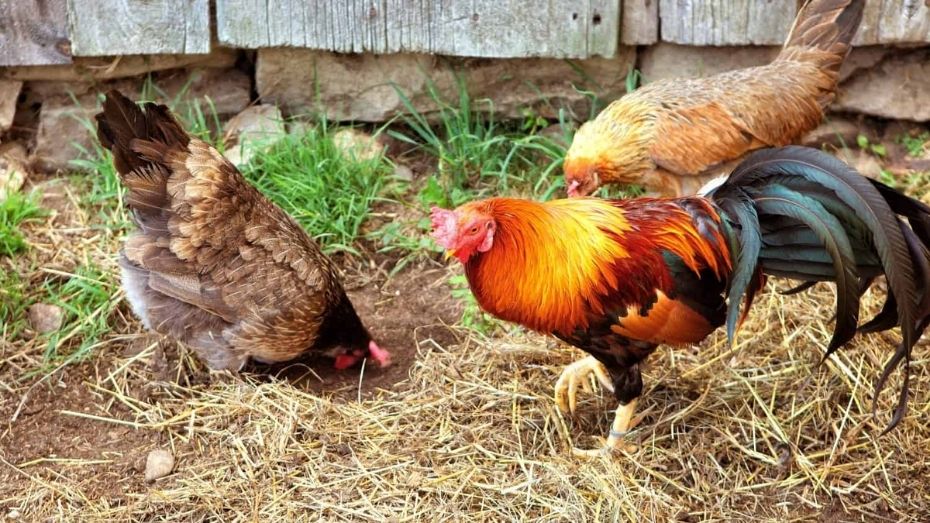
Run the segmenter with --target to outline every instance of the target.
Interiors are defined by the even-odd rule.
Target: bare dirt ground
[[[506,327],[489,336],[455,326],[462,305],[449,294],[448,277],[460,269],[422,260],[388,278],[394,259],[375,255],[344,259],[350,292],[377,339],[395,353],[395,365],[385,371],[368,368],[337,372],[323,359],[273,367],[254,366],[238,376],[210,373],[182,348],[146,334],[122,303],[107,320],[109,328],[91,360],[28,377],[41,359],[44,345],[34,338],[0,340],[0,519],[23,520],[420,521],[930,521],[930,343],[921,340],[912,363],[910,410],[896,431],[880,436],[896,399],[897,376],[878,400],[878,418],[872,416],[872,387],[898,339],[898,334],[866,335],[820,366],[819,361],[830,334],[833,294],[827,285],[789,298],[770,291],[759,298],[734,347],[719,332],[693,349],[662,348],[650,359],[634,451],[587,461],[571,457],[570,445],[592,446],[607,429],[614,401],[604,394],[584,395],[577,416],[559,413],[550,395],[561,368],[582,355],[549,339]],[[37,273],[25,276],[35,284],[46,269],[71,270],[82,256],[94,256],[105,270],[112,270],[118,235],[100,229],[67,187],[55,195],[57,214],[45,225],[27,230]],[[177,458],[172,474],[150,483],[143,478],[147,452],[166,448]],[[877,313],[882,298],[880,286],[867,296],[868,313]],[[108,253],[84,247],[110,234]],[[770,282],[769,291],[787,288],[786,282]]]

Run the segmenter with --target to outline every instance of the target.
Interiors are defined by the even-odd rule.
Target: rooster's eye
[[[472,228],[471,229],[469,232],[471,234],[476,234],[478,231],[478,227],[476,226]]]

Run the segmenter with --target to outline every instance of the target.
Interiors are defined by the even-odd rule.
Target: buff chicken
[[[728,173],[737,162],[753,150],[796,143],[803,135],[821,123],[825,110],[835,97],[839,71],[862,18],[865,0],[810,0],[799,12],[780,54],[768,65],[730,71],[703,78],[689,79],[669,79],[651,83],[613,102],[596,117],[579,128],[565,157],[563,168],[569,196],[587,196],[604,184],[639,184],[653,193],[665,196],[693,195],[706,182],[719,175]]]

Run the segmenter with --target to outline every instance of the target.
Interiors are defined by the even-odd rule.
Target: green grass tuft
[[[334,144],[331,130],[324,120],[310,128],[302,135],[289,135],[254,157],[250,164],[243,168],[243,174],[267,196],[292,216],[318,241],[326,252],[338,251],[357,252],[353,245],[359,234],[361,226],[367,218],[391,172],[391,164],[381,155],[368,159],[347,158]]]
[[[0,256],[11,256],[25,250],[27,243],[20,229],[21,224],[37,218],[45,214],[43,210],[38,203],[38,195],[34,192],[27,194],[17,191],[8,194],[5,200],[0,201]]]
[[[69,363],[84,360],[90,356],[103,335],[110,330],[108,320],[121,299],[111,275],[104,272],[91,263],[80,267],[63,282],[52,281],[45,284],[46,302],[62,307],[64,314],[61,329],[49,334],[44,355],[46,362],[53,363]]]
[[[905,147],[909,156],[914,157],[919,157],[923,155],[925,151],[930,150],[930,132],[923,132],[915,135],[911,134],[903,134],[898,138],[898,142]]]
[[[0,266],[0,338],[7,340],[12,340],[19,336],[24,327],[27,310],[31,303],[26,294],[26,285],[16,271]]]
[[[492,103],[488,100],[475,100],[470,97],[463,80],[458,78],[457,99],[453,102],[447,101],[432,82],[426,82],[430,99],[438,109],[437,114],[429,117],[417,110],[408,96],[397,90],[407,112],[401,117],[409,132],[387,131],[399,140],[416,146],[437,159],[437,172],[420,192],[419,201],[425,207],[431,205],[456,206],[471,199],[504,194],[520,194],[545,199],[552,198],[563,185],[559,170],[565,149],[555,140],[537,133],[548,121],[531,112],[526,113],[522,122],[498,122],[494,116]]]

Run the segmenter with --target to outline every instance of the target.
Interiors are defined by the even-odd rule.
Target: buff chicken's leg
[[[590,381],[592,376],[608,391],[614,392],[613,381],[604,366],[593,357],[590,356],[566,366],[555,385],[555,400],[560,410],[574,413],[577,403],[576,398],[579,386],[587,392],[592,392]],[[619,405],[616,411],[613,424],[603,448],[587,450],[572,448],[573,455],[581,457],[593,457],[609,453],[615,449],[624,448],[629,451],[636,447],[630,445],[624,446],[624,437],[629,430],[636,405],[636,398],[628,403]]]

